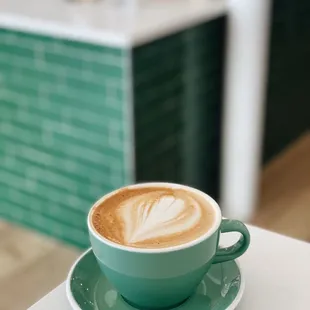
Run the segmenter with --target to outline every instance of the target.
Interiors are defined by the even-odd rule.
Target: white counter
[[[65,0],[29,0],[25,1],[15,0],[1,0],[0,5],[0,27],[43,34],[96,43],[122,47],[138,45],[192,26],[217,17],[224,14],[226,10],[225,1],[221,0],[148,0],[142,1],[126,0],[99,0],[88,3],[81,3]]]
[[[245,255],[241,257],[240,261],[243,272],[246,279],[246,286],[244,295],[238,310],[299,310],[309,309],[310,302],[309,298],[310,260],[310,245],[304,242],[299,241],[253,227],[249,227],[252,238],[251,246]],[[61,285],[28,310],[72,310],[65,296],[65,284]],[[224,240],[229,243],[233,238],[229,237]]]

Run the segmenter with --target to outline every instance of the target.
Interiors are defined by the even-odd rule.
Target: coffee
[[[146,186],[144,187],[130,187],[119,190],[106,198],[102,203],[95,207],[91,215],[92,225],[97,232],[105,238],[111,241],[122,245],[139,248],[164,248],[184,244],[198,238],[204,234],[212,227],[215,220],[215,213],[211,205],[201,196],[185,189],[181,188],[175,188]]]

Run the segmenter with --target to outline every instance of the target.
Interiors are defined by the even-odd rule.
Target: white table
[[[250,230],[252,238],[251,246],[248,251],[240,260],[241,265],[246,279],[246,289],[238,310],[264,310],[268,309],[279,310],[304,310],[310,308],[309,290],[310,270],[310,245],[304,242],[296,240],[250,226]],[[65,294],[65,285],[63,283],[28,310],[71,310]],[[228,242],[235,238],[230,236]]]

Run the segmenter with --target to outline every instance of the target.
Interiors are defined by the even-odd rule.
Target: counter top
[[[310,269],[309,265],[310,255],[310,244],[263,230],[258,228],[249,226],[252,240],[248,251],[240,259],[240,264],[246,280],[245,292],[238,309],[241,310],[263,310],[267,309],[284,310],[300,310],[309,309],[309,287]],[[70,310],[71,308],[66,298],[65,287],[65,283],[61,285],[28,310]],[[230,233],[224,235],[224,243],[230,244],[235,241],[237,236]]]
[[[2,0],[0,4],[0,27],[61,37],[77,40],[122,47],[136,46],[192,26],[224,14],[226,10],[225,1],[221,0],[144,0],[129,1],[121,0],[100,0],[84,3],[65,0],[30,0],[26,1],[14,0]]]

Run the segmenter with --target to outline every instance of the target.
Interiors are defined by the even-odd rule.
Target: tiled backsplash
[[[0,118],[1,122],[0,145],[0,176],[1,205],[0,214],[5,217],[19,221],[57,237],[82,246],[87,246],[88,242],[85,220],[88,209],[95,199],[104,193],[133,181],[131,170],[127,165],[127,138],[126,84],[125,77],[127,68],[124,66],[127,56],[123,50],[39,36],[2,29],[0,33]]]
[[[26,225],[81,247],[88,247],[86,215],[91,205],[99,196],[123,185],[137,181],[154,180],[181,182],[196,186],[215,196],[217,195],[219,168],[219,140],[222,84],[224,19],[221,18],[131,49],[122,49],[0,29],[0,216]]]
[[[185,87],[184,108],[185,131],[183,147],[185,171],[185,180],[191,185],[201,189],[217,199],[219,195],[219,188],[220,150],[222,99],[223,87],[225,26],[226,18],[221,18],[190,29],[186,32],[185,67],[185,78],[184,83]]]
[[[184,32],[182,32],[153,42],[134,49],[133,60],[134,89],[136,140],[136,156],[137,178],[142,181],[158,180],[165,181],[182,182],[182,158],[181,137],[183,126],[183,102],[184,88],[183,77],[185,73],[183,65],[184,59]]]
[[[136,163],[138,180],[161,180],[186,183],[199,188],[216,197],[218,196],[220,146],[222,77],[223,64],[225,19],[221,18],[210,22],[199,25],[134,49],[133,57],[135,117],[136,121]]]

